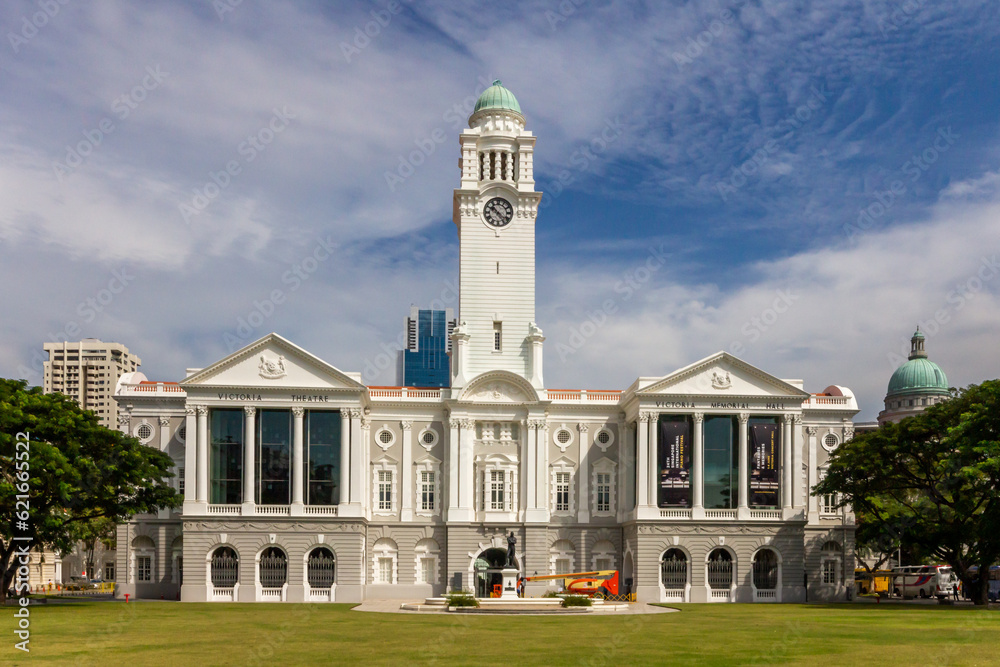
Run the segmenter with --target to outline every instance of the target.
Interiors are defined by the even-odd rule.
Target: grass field
[[[6,644],[0,652],[0,664],[50,663],[79,665],[265,665],[330,664],[355,666],[425,664],[458,665],[609,665],[658,664],[739,665],[744,664],[903,665],[1000,664],[1000,612],[960,607],[881,605],[677,605],[680,613],[624,616],[549,617],[388,614],[351,611],[349,605],[199,604],[147,601],[129,603],[82,601],[32,608],[30,656],[13,649],[13,608],[1,609]]]

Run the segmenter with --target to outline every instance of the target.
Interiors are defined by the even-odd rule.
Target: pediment
[[[808,398],[808,393],[723,351],[706,358],[654,381],[636,392],[640,396],[660,395],[681,396],[707,396],[723,398],[727,396]]]
[[[278,335],[272,333],[248,345],[225,358],[191,375],[180,383],[183,387],[234,387],[279,388],[334,389],[364,391],[365,386],[345,373]]]
[[[414,459],[413,464],[416,465],[439,465],[443,462],[441,460],[429,454],[424,454],[424,455]]]
[[[471,381],[461,395],[460,400],[470,402],[483,403],[520,404],[538,402],[538,397],[537,393],[527,380],[507,371],[496,371],[480,375]]]

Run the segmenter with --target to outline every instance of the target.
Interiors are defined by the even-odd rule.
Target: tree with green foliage
[[[872,432],[860,434],[833,452],[825,479],[813,489],[816,495],[839,493],[842,505],[851,505],[864,528],[858,533],[861,548],[868,539],[877,548],[876,540],[902,539],[913,551],[952,565],[977,604],[987,603],[989,567],[1000,560],[1000,417],[1000,380],[992,380],[957,391],[953,397],[897,424],[887,424]],[[968,572],[974,565],[982,575],[973,590]]]
[[[135,438],[102,426],[94,412],[82,410],[72,399],[60,394],[44,394],[39,387],[28,388],[26,381],[0,379],[0,516],[5,517],[0,529],[0,605],[14,581],[24,547],[48,547],[59,553],[68,553],[76,540],[87,532],[89,523],[102,518],[113,524],[125,522],[135,514],[179,506],[181,498],[169,485],[171,458],[165,453],[143,445]]]

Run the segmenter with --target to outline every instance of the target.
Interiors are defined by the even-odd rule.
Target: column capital
[[[295,406],[291,409],[294,416],[298,417],[302,417],[305,412],[305,408],[301,406]]]
[[[742,425],[746,425],[748,422],[750,417],[749,413],[742,412],[738,414],[739,421]]]
[[[208,407],[203,405],[200,405],[196,406],[197,415],[201,416],[206,415],[208,411]]]
[[[588,433],[589,429],[588,425],[583,423],[579,423],[578,425],[577,423],[577,428],[580,433]]]
[[[411,431],[413,422],[411,421],[401,421],[400,424],[401,429],[405,432],[407,431]]]
[[[122,414],[119,414],[117,419],[119,426],[127,426],[130,420],[130,415],[126,413]]]
[[[159,419],[159,424],[161,427],[165,426],[169,426],[170,421],[168,417],[160,416]]]
[[[537,419],[529,419],[527,422],[528,429],[529,428],[537,430],[545,427],[545,420]]]
[[[461,427],[462,420],[457,418],[449,419],[449,427],[452,429],[457,429]]]
[[[641,411],[639,414],[639,421],[644,422],[648,422],[652,421],[655,417],[655,413],[651,411]]]
[[[249,417],[255,415],[257,408],[254,406],[248,405],[243,408],[245,415]]]
[[[801,414],[795,414],[791,415],[792,424],[801,424],[803,420],[803,418]]]
[[[810,426],[806,427],[806,429],[808,436],[813,436],[817,435],[818,431],[818,427],[814,426]]]
[[[360,408],[348,408],[343,411],[349,418],[354,419],[360,418],[361,414]]]
[[[692,416],[695,423],[702,423],[704,419],[704,413],[695,412]]]
[[[189,406],[185,407],[185,414],[189,416],[193,416],[196,414],[196,410],[194,406]]]
[[[462,429],[473,429],[475,426],[475,420],[470,418],[460,419]]]

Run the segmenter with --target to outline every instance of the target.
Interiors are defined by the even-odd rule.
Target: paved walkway
[[[354,611],[411,614],[444,614],[448,613],[443,606],[433,611],[410,611],[401,609],[401,605],[405,604],[420,605],[426,610],[428,605],[422,605],[423,600],[397,600],[368,600],[353,608]],[[623,609],[612,611],[593,611],[592,615],[608,616],[669,613],[680,611],[676,609],[654,606],[643,603],[630,603]],[[538,615],[546,615],[545,611],[538,611]],[[574,617],[578,614],[570,614],[566,616]],[[481,613],[477,615],[488,615]]]

